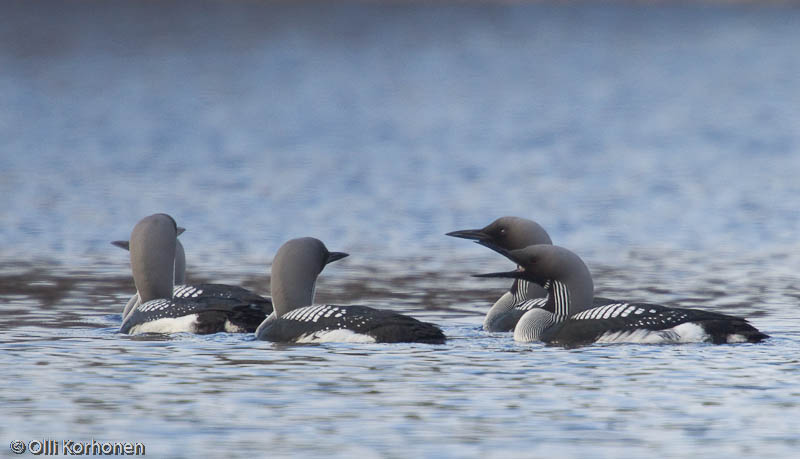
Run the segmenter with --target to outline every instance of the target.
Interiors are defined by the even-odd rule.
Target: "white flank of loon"
[[[515,250],[538,244],[552,244],[551,238],[544,228],[536,222],[528,219],[510,216],[505,216],[497,219],[482,229],[457,230],[446,234],[448,236],[472,240],[481,245],[489,247],[498,247],[507,251]],[[500,297],[488,311],[483,324],[484,330],[491,332],[513,332],[521,317],[532,308],[541,307],[546,303],[547,291],[536,283],[521,279],[515,279],[509,290]],[[595,305],[607,304],[613,300],[598,297],[593,300]]]
[[[221,332],[253,332],[272,310],[270,300],[239,287],[220,284],[173,285],[174,278],[183,282],[185,267],[185,256],[176,236],[182,232],[168,214],[154,214],[139,221],[131,233],[130,241],[114,241],[114,245],[129,249],[132,270],[137,292],[126,305],[120,332],[129,334],[185,332],[203,334]]]
[[[486,244],[518,265],[518,269],[510,272],[483,274],[476,277],[502,277],[528,280],[543,286],[548,291],[546,305],[527,311],[519,321],[514,331],[515,341],[540,341],[569,346],[581,345],[598,342],[607,343],[671,343],[708,342],[716,344],[750,342],[759,342],[769,337],[741,318],[697,309],[672,308],[648,303],[611,302],[599,306],[594,304],[592,276],[583,261],[574,253],[562,247],[550,245],[534,245],[522,249],[507,251],[500,247]]]
[[[347,329],[336,329],[332,330],[319,331],[308,334],[301,335],[295,342],[300,343],[315,343],[338,342],[363,343],[376,343],[376,339],[374,337],[364,334],[357,333]]]
[[[313,305],[316,279],[327,264],[349,255],[341,252],[329,252],[323,243],[315,238],[306,237],[290,240],[281,246],[273,261],[271,271],[271,291],[275,314],[267,318],[256,330],[256,339],[278,342],[312,343],[325,342],[348,342],[369,343],[416,342],[438,344],[445,343],[445,336],[437,326],[394,312],[361,306]]]

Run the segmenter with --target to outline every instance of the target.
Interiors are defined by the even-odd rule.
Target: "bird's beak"
[[[115,246],[129,251],[129,241],[117,240],[119,241],[112,241],[111,244]]]
[[[500,272],[480,274],[473,275],[472,277],[485,278],[512,278],[517,279],[524,278],[525,274],[525,270],[519,266],[516,270],[505,272]]]
[[[177,227],[177,236],[181,235],[186,229],[182,227]]]
[[[344,258],[349,256],[349,254],[348,253],[340,252],[329,252],[325,265]]]
[[[488,241],[475,241],[479,244],[491,249],[507,258],[511,261],[517,264],[517,269],[511,271],[481,274],[475,275],[472,277],[491,278],[504,278],[525,279],[527,274],[524,268],[518,264],[518,260],[515,259],[512,252],[493,243]]]
[[[491,237],[485,233],[482,229],[470,229],[466,230],[462,230],[446,233],[447,236],[472,240],[478,241],[491,239]]]

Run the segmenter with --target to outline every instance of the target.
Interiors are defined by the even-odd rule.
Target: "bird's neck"
[[[186,265],[185,252],[183,247],[180,241],[176,241],[176,250],[174,266],[174,285],[180,285],[185,284],[185,273]]]
[[[151,250],[131,250],[131,260],[134,282],[142,304],[155,299],[172,298],[174,269],[174,246],[165,248],[157,247]]]
[[[548,300],[544,309],[552,313],[555,321],[560,322],[572,315],[592,307],[593,303],[593,289],[591,284],[582,288],[565,281],[552,279],[545,282],[545,286],[548,296]]]
[[[274,310],[277,318],[295,309],[312,305],[314,302],[316,280],[302,285],[292,285],[282,281],[279,275],[273,275],[271,282],[271,293]]]
[[[524,279],[515,279],[509,291],[513,295],[515,303],[520,303],[526,300],[545,297],[547,295],[547,291],[536,283],[528,281]]]

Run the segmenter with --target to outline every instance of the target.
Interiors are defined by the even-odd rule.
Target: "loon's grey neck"
[[[271,294],[274,310],[278,318],[292,310],[311,305],[314,303],[316,279],[310,280],[303,276],[283,276],[276,273],[273,265],[273,269],[271,279]]]
[[[174,285],[181,285],[186,283],[186,277],[185,273],[186,269],[186,260],[184,247],[179,240],[176,240],[176,250],[174,264]],[[140,303],[138,293],[133,296],[124,310],[123,316],[124,318],[132,307]],[[130,252],[130,242],[126,240],[118,240],[110,242],[111,244]],[[186,230],[178,226],[177,231],[178,236]]]
[[[172,297],[174,274],[174,262],[176,254],[177,232],[177,227],[174,220],[166,214],[156,214],[144,218],[138,222],[131,233],[130,242],[130,256],[134,281],[142,304],[154,299]]]
[[[282,245],[275,256],[271,269],[271,291],[272,301],[275,313],[278,318],[292,310],[314,304],[315,288],[317,278],[326,264],[344,258],[347,254],[340,252],[329,252],[322,242],[315,238],[306,237],[291,240]]]
[[[555,321],[559,322],[574,314],[593,307],[593,282],[588,270],[581,261],[582,270],[577,265],[567,272],[566,276],[546,280],[541,286],[547,291],[547,302],[544,309],[552,313]]]
[[[562,281],[550,279],[544,282],[542,287],[547,290],[547,301],[544,307],[530,310],[521,317],[514,331],[514,340],[519,341],[540,341],[557,329],[573,314],[592,307],[593,298],[589,296],[589,303],[584,303],[586,296],[586,289],[574,288]]]
[[[176,251],[174,265],[174,285],[181,285],[186,283],[185,270],[186,272],[186,261],[184,248],[179,240],[176,240]]]
[[[484,328],[488,330],[493,328],[495,323],[519,305],[527,300],[547,297],[547,291],[535,283],[516,278],[509,291],[502,295],[492,306],[487,313],[484,320]]]
[[[572,289],[564,282],[552,279],[544,281],[542,287],[547,293],[547,302],[543,308],[535,308],[527,312],[521,317],[514,330],[514,340],[519,341],[541,341],[544,335],[557,328],[573,314],[572,310],[583,310],[591,307],[591,299],[588,307],[578,307],[581,302],[582,292],[578,289]]]
[[[176,253],[174,265],[174,285],[182,285],[186,283],[185,278],[185,254],[184,249],[179,240],[176,240]],[[138,292],[129,299],[123,311],[122,316],[123,320],[131,313],[134,308],[141,304],[140,296]]]
[[[526,300],[545,297],[547,294],[547,290],[535,283],[522,279],[515,279],[509,291],[513,296],[516,303],[520,303]]]
[[[133,295],[128,301],[125,306],[122,313],[122,317],[123,321],[124,321],[134,308],[140,304],[140,300],[138,292]]]

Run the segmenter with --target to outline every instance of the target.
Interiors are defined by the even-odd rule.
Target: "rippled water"
[[[794,5],[343,4],[273,4],[258,2],[83,2],[5,2],[0,19],[0,360],[5,376],[0,392],[1,440],[141,441],[153,457],[228,456],[500,457],[791,456],[800,444],[800,340],[795,313],[798,305],[800,150],[800,10]],[[167,211],[184,227],[190,281],[230,282],[268,294],[268,266],[276,248],[289,237],[312,235],[352,256],[327,268],[318,285],[318,301],[391,308],[440,324],[450,339],[446,345],[277,345],[234,334],[126,337],[117,334],[121,308],[133,289],[125,254],[107,241],[126,238],[139,217]],[[508,213],[542,222],[556,242],[577,251],[590,264],[598,295],[705,309],[744,316],[773,337],[761,345],[599,345],[573,349],[514,343],[510,335],[481,332],[482,316],[507,282],[472,279],[466,275],[507,268],[509,263],[484,248],[442,236],[449,230],[477,227]]]

